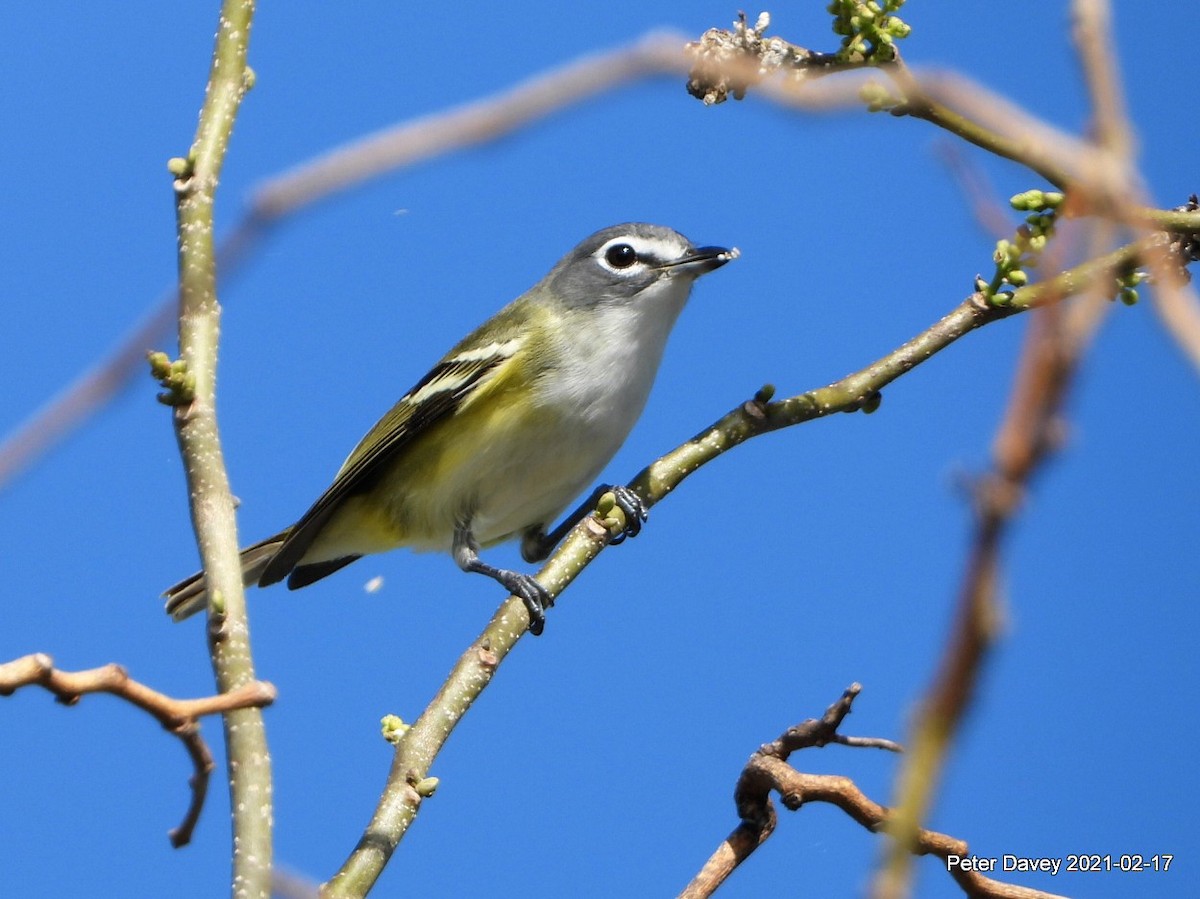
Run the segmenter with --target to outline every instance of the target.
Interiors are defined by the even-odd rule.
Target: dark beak
[[[712,246],[707,246],[693,249],[679,260],[662,265],[661,268],[681,270],[696,277],[714,270],[735,259],[741,254],[737,248],[727,248]]]

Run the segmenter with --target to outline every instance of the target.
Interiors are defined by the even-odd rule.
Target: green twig
[[[187,157],[171,160],[167,166],[174,176],[179,242],[179,318],[180,370],[187,373],[187,400],[175,406],[175,424],[188,482],[192,520],[212,595],[220,600],[210,611],[209,646],[218,690],[223,694],[255,681],[239,561],[235,515],[215,416],[215,387],[220,311],[217,299],[212,205],[238,108],[254,77],[245,63],[255,0],[225,0],[222,6],[206,94],[195,138]],[[268,898],[272,857],[271,771],[261,711],[253,707],[224,713],[233,824],[233,896]]]
[[[701,466],[752,437],[838,412],[870,411],[877,406],[882,388],[978,327],[1036,307],[1059,301],[1133,266],[1146,248],[1142,241],[1070,270],[1053,279],[1016,290],[1007,306],[990,305],[977,293],[930,328],[871,365],[825,387],[773,403],[769,387],[639,473],[630,484],[649,506],[659,502]],[[417,721],[409,728],[390,727],[386,737],[397,746],[387,782],[369,826],[340,870],[323,889],[327,897],[362,897],[368,893],[416,816],[423,798],[419,788],[428,778],[431,765],[453,729],[490,682],[499,664],[528,628],[528,616],[520,600],[510,597],[500,608],[479,638],[463,653],[439,691]],[[573,531],[536,576],[552,596],[558,596],[608,543],[608,531],[593,517],[588,517]]]

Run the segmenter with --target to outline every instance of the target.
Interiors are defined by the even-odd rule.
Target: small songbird
[[[644,408],[671,330],[698,277],[739,256],[737,248],[697,247],[675,230],[650,224],[629,223],[603,229],[577,245],[536,285],[453,347],[359,442],[325,492],[295,524],[241,552],[244,583],[268,586],[286,578],[290,589],[307,586],[365,555],[407,546],[417,551],[448,550],[462,570],[486,574],[525,602],[533,634],[541,633],[549,595],[533,576],[489,565],[478,556],[478,549],[521,536],[521,553],[528,563],[543,560],[572,527],[593,509],[601,494],[611,489],[627,520],[622,536],[636,534],[647,512],[638,495],[629,489],[602,487],[554,530],[546,529],[599,473],[622,445]],[[178,621],[206,607],[209,596],[202,571],[166,590],[166,610]]]

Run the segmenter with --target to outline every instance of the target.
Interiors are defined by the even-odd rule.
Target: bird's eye
[[[622,269],[627,268],[633,265],[639,260],[636,252],[629,244],[615,244],[608,249],[605,254],[605,259],[610,266],[617,269]]]

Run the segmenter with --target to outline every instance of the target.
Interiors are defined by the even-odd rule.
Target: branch
[[[527,125],[635,81],[687,71],[683,48],[687,38],[674,32],[651,32],[623,47],[582,57],[563,66],[538,74],[506,90],[442,112],[413,119],[337,147],[261,185],[252,193],[252,217],[271,222],[384,174],[415,165],[438,156],[497,140]]]
[[[1155,292],[1153,307],[1160,317],[1164,325],[1184,351],[1196,369],[1200,371],[1200,304],[1194,290],[1175,289]],[[1176,240],[1174,247],[1177,257],[1193,261],[1200,259],[1200,241],[1193,237],[1189,238],[1181,235]],[[1176,210],[1188,214],[1200,211],[1200,201],[1194,193],[1185,204]]]
[[[281,221],[337,194],[360,186],[369,180],[456,151],[503,138],[519,128],[639,80],[687,72],[683,36],[655,31],[624,47],[583,58],[535,76],[507,90],[443,112],[414,119],[339,146],[283,174],[267,179],[252,191],[249,211],[237,222],[216,253],[220,283],[227,285]],[[162,294],[146,317],[117,341],[119,345],[0,443],[0,490],[111,400],[141,372],[146,349],[160,341],[176,318],[177,285]]]
[[[790,754],[798,750],[836,743],[854,746],[867,746],[899,752],[901,747],[889,740],[846,737],[837,731],[862,687],[853,683],[838,701],[831,705],[821,719],[810,719],[788,730],[772,743],[765,744],[753,754],[740,775],[735,790],[735,801],[741,822],[712,855],[680,895],[680,899],[701,899],[712,895],[732,873],[774,831],[778,820],[770,794],[775,791],[786,808],[795,812],[808,802],[832,803],[873,834],[887,831],[893,822],[889,810],[866,797],[852,780],[843,776],[803,774],[786,763]],[[937,855],[968,896],[1001,899],[1058,899],[1051,894],[1001,883],[949,861],[969,855],[968,843],[937,832],[921,830],[913,847],[914,855]]]
[[[423,799],[430,795],[435,782],[427,776],[433,762],[455,727],[490,682],[499,665],[528,629],[530,619],[522,601],[512,596],[502,604],[480,636],[464,651],[434,698],[414,724],[396,738],[396,748],[385,787],[369,826],[338,872],[323,886],[322,897],[364,897],[370,890],[418,813]],[[557,597],[607,544],[610,533],[591,515],[583,520],[567,537],[536,577],[552,597]]]
[[[763,96],[786,105],[811,107],[821,94],[813,89],[814,77],[874,68],[889,77],[891,89],[875,81],[863,82],[856,92],[870,110],[922,119],[993,154],[1019,163],[1072,195],[1073,214],[1091,213],[1109,217],[1144,237],[1154,230],[1170,231],[1187,244],[1184,235],[1200,234],[1200,216],[1194,203],[1167,210],[1150,207],[1132,165],[1130,129],[1117,73],[1107,4],[1101,0],[1075,0],[1076,41],[1095,113],[1095,140],[1082,140],[1053,126],[959,74],[931,71],[915,72],[907,67],[893,43],[883,55],[820,53],[776,37],[765,38],[770,16],[763,14],[752,30],[741,15],[731,30],[711,29],[689,48],[694,59],[688,91],[708,104],[743,98],[752,85]],[[1200,301],[1169,255],[1152,248],[1144,260],[1156,279],[1153,304],[1164,326],[1196,368],[1200,370]],[[1196,258],[1194,252],[1176,254],[1175,258]],[[843,87],[839,99],[850,101]],[[907,25],[894,33],[907,35]]]
[[[708,104],[722,103],[730,96],[741,100],[752,86],[760,97],[786,106],[807,109],[866,104],[869,110],[921,119],[995,155],[1024,166],[1062,190],[1074,189],[1090,199],[1094,206],[1087,211],[1107,214],[1130,206],[1121,193],[1121,181],[1109,178],[1107,152],[1038,118],[1003,97],[957,73],[909,69],[896,48],[884,58],[822,53],[777,37],[764,39],[768,16],[753,29],[746,29],[744,19],[734,23],[734,30],[711,29],[690,47],[693,63],[689,76],[688,91]],[[1144,228],[1200,233],[1200,215],[1140,206],[1131,212]],[[890,88],[875,78],[828,85],[816,76],[858,73],[873,69],[889,79]]]
[[[158,692],[130,678],[124,668],[114,663],[90,670],[71,672],[56,669],[50,656],[38,652],[0,665],[0,696],[8,696],[24,686],[39,685],[55,695],[58,702],[68,706],[76,704],[84,694],[104,692],[114,695],[151,714],[164,728],[180,739],[193,762],[194,773],[189,780],[192,796],[188,809],[180,825],[168,833],[172,844],[176,849],[189,843],[204,804],[210,774],[214,767],[212,756],[200,732],[199,718],[236,709],[265,707],[274,701],[277,692],[271,684],[259,681],[250,682],[231,692],[198,699],[175,699]]]
[[[223,284],[239,271],[244,260],[252,258],[279,221],[337,193],[359,187],[368,180],[461,149],[498,139],[532,122],[588,100],[601,91],[620,89],[632,82],[670,74],[690,75],[690,88],[704,92],[703,82],[681,52],[685,37],[655,31],[622,48],[591,56],[536,76],[507,91],[441,113],[419,118],[345,144],[266,182],[252,192],[250,209],[222,243],[217,258]],[[177,292],[172,288],[131,332],[120,339],[115,349],[0,443],[0,489],[115,396],[138,373],[143,353],[169,325]],[[1077,142],[964,79],[933,74],[912,76],[930,96],[946,94],[950,100],[986,112],[996,106],[1004,110],[1005,134],[996,134],[940,102],[924,108],[925,119],[978,145],[1038,170],[1038,163],[1026,160],[1021,142],[1026,128],[1046,137],[1039,143]],[[860,83],[807,79],[801,82],[768,80],[759,84],[756,92],[766,100],[792,108],[815,110],[861,104]],[[1150,226],[1178,233],[1200,233],[1200,216],[1194,210],[1142,210]],[[865,63],[831,64],[833,57],[788,44],[795,60],[805,60],[807,75],[827,75],[865,67]],[[747,72],[748,84],[762,78],[757,60],[720,59],[727,81]]]
[[[1099,279],[1133,267],[1147,247],[1136,242],[1043,282],[1018,289],[1006,306],[993,306],[974,294],[939,322],[871,365],[825,387],[776,402],[770,402],[773,388],[766,389],[645,469],[629,483],[649,507],[662,500],[698,468],[752,437],[835,413],[874,409],[883,387],[975,329],[1030,309],[1062,301]],[[528,628],[528,615],[521,600],[511,596],[499,609],[478,639],[463,653],[438,692],[415,723],[399,737],[387,781],[371,821],[350,856],[323,889],[329,897],[364,896],[369,891],[416,816],[425,795],[430,767],[454,728],[485,689],[498,666]],[[535,577],[556,598],[608,544],[609,533],[596,517],[588,516],[574,529]]]
[[[161,357],[151,362],[169,390],[164,399],[175,405],[175,426],[188,484],[192,521],[210,589],[208,641],[217,687],[222,694],[237,690],[255,681],[239,556],[234,507],[221,447],[215,411],[215,388],[220,312],[216,291],[216,265],[213,236],[213,211],[217,185],[239,106],[254,77],[245,60],[255,0],[223,0],[212,63],[196,136],[186,159],[170,160],[176,199],[179,251],[179,341],[181,360],[170,365]],[[272,860],[272,777],[261,709],[243,708],[224,713],[232,819],[233,894],[237,897],[269,897]]]
[[[1007,410],[995,439],[993,470],[976,485],[974,532],[955,619],[935,678],[922,702],[913,727],[912,751],[897,778],[894,836],[874,881],[872,895],[878,899],[899,899],[910,892],[911,861],[950,746],[971,703],[1002,619],[998,582],[1003,542],[1036,473],[1062,445],[1061,411],[1081,357],[1108,309],[1113,273],[1092,272],[1078,285],[1083,301],[1066,311],[1050,304],[1032,321]],[[1077,43],[1093,101],[1097,142],[1091,156],[1093,195],[1072,193],[1073,205],[1111,209],[1111,219],[1098,219],[1092,227],[1093,251],[1111,240],[1116,221],[1138,227],[1138,212],[1132,205],[1141,192],[1130,160],[1129,126],[1125,119],[1106,28],[1107,16],[1101,0],[1080,0],[1076,3]],[[1145,236],[1139,259],[1161,273],[1160,282],[1179,281],[1181,253],[1170,242]]]

